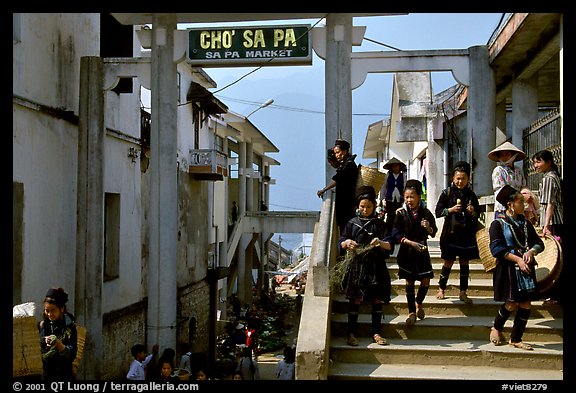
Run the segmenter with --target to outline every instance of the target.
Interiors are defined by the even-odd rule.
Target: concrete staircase
[[[351,347],[346,344],[347,302],[343,294],[334,294],[332,298],[328,380],[370,379],[377,380],[423,380],[487,380],[508,379],[517,381],[526,380],[563,380],[563,310],[561,306],[544,306],[541,301],[533,302],[531,316],[522,340],[534,345],[534,351],[519,350],[508,345],[495,346],[489,342],[490,329],[500,304],[493,301],[492,274],[486,273],[480,260],[471,261],[468,295],[474,300],[472,306],[459,301],[459,267],[457,261],[453,266],[444,300],[437,300],[438,280],[442,263],[437,241],[430,241],[429,247],[436,276],[431,280],[429,292],[424,302],[425,319],[417,321],[415,326],[404,325],[408,315],[404,280],[398,279],[398,267],[394,258],[389,258],[388,265],[392,280],[392,299],[390,304],[384,306],[384,315],[381,333],[390,344],[382,347],[372,342],[370,331],[370,304],[361,305],[358,326],[359,347]],[[514,313],[505,325],[504,336],[509,339]]]

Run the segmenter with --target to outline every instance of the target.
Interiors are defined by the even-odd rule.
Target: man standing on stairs
[[[512,313],[516,310],[516,314],[513,324],[509,344],[516,348],[527,350],[533,350],[531,345],[523,342],[522,338],[528,320],[530,316],[531,301],[539,298],[539,292],[536,287],[535,264],[534,257],[540,252],[544,250],[544,243],[535,230],[531,223],[524,218],[524,198],[521,192],[506,184],[500,191],[496,198],[506,209],[505,216],[494,220],[490,227],[490,249],[492,254],[496,259],[496,266],[493,272],[494,300],[506,302],[500,307],[490,334],[490,341],[495,345],[500,345],[504,343],[505,339],[502,331],[506,322]],[[521,290],[518,284],[526,281],[522,277],[528,278],[531,285],[523,285],[525,290]]]
[[[405,279],[406,285],[406,296],[408,305],[409,315],[406,321],[407,326],[416,324],[416,318],[421,319],[425,318],[423,303],[428,291],[433,272],[430,256],[427,246],[427,237],[434,237],[437,232],[434,214],[421,203],[422,183],[414,178],[406,182],[404,193],[404,205],[397,210],[392,235],[394,242],[400,244],[397,259],[400,279]],[[415,292],[415,280],[420,280],[419,293]]]
[[[444,223],[440,239],[441,257],[444,261],[440,275],[438,292],[436,298],[440,300],[445,298],[445,292],[452,267],[457,256],[459,258],[460,272],[460,291],[459,300],[471,305],[472,301],[467,295],[469,275],[469,260],[479,258],[479,252],[475,236],[478,219],[479,203],[476,195],[469,186],[470,164],[464,161],[459,161],[454,166],[452,173],[452,183],[440,195],[435,210],[436,218],[444,217]]]
[[[388,239],[384,221],[375,214],[376,200],[376,192],[372,186],[362,186],[357,189],[356,193],[358,205],[358,216],[349,220],[339,241],[342,250],[346,250],[346,258],[347,268],[345,282],[345,296],[349,300],[347,345],[357,346],[356,330],[360,305],[363,302],[371,302],[372,310],[372,338],[377,345],[387,345],[387,340],[381,336],[382,303],[390,303],[391,281],[386,260],[393,248],[393,244]]]

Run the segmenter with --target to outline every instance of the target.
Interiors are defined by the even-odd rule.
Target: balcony
[[[195,179],[200,180],[220,181],[227,177],[228,165],[228,158],[225,154],[213,149],[198,149],[194,150],[190,150],[190,164],[188,169],[188,173],[194,176]]]

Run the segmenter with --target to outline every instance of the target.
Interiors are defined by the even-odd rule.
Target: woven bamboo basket
[[[372,186],[377,195],[385,181],[386,174],[378,170],[378,169],[362,165],[360,165],[359,168],[357,181],[356,188],[363,186]]]
[[[73,374],[76,375],[83,355],[86,337],[87,328],[83,326],[77,325],[77,352],[76,357],[72,364],[73,370]]]
[[[553,237],[549,235],[544,235],[543,240],[545,249],[535,257],[537,265],[536,268],[536,276],[538,289],[542,292],[548,291],[559,278],[563,267],[563,253],[561,244]]]
[[[479,251],[479,255],[482,262],[484,266],[486,272],[492,271],[496,266],[496,259],[492,255],[490,249],[490,243],[489,228],[481,228],[476,233],[476,239]]]
[[[31,316],[13,318],[13,377],[41,376],[43,371],[42,359],[39,333],[35,317]]]

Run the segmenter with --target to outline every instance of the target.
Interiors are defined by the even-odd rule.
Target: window
[[[104,280],[108,281],[119,277],[119,262],[120,226],[120,194],[114,193],[106,193],[105,196],[104,249]]]
[[[133,57],[133,29],[132,25],[123,25],[116,20],[110,13],[102,13],[100,16],[100,28],[101,32],[100,39],[100,57]],[[133,93],[133,82],[132,78],[121,78],[117,86],[112,91],[118,94],[123,93]]]
[[[13,304],[18,304],[22,303],[22,281],[23,259],[23,236],[24,224],[23,220],[24,210],[24,187],[23,183],[13,182],[13,236],[13,251],[12,256],[13,260],[12,265],[13,278],[12,282],[13,288]]]
[[[181,73],[179,72],[177,72],[177,100],[178,104],[180,104],[182,103],[181,96]]]
[[[224,153],[223,148],[224,139],[220,136],[216,135],[214,141],[214,148],[218,151]]]

